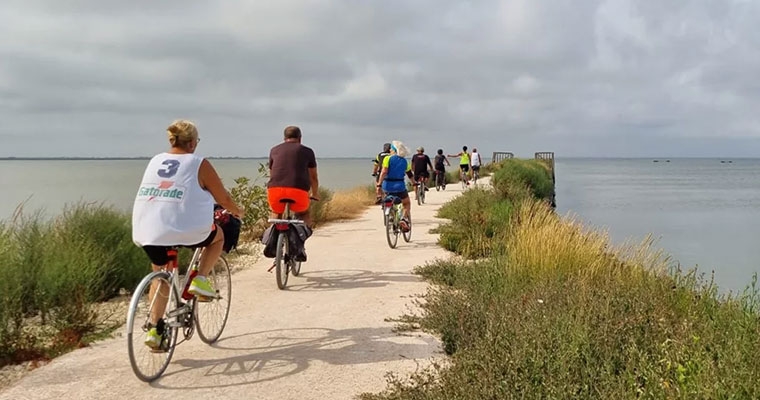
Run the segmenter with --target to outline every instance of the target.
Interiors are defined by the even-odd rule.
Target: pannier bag
[[[228,213],[224,213],[224,208],[218,205],[215,205],[214,218],[215,223],[220,226],[224,235],[224,240],[223,249],[225,253],[229,253],[231,250],[236,248],[238,244],[242,222],[237,218]]]

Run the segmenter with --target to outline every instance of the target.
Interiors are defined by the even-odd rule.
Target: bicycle
[[[178,247],[174,246],[168,251],[169,261],[164,269],[150,273],[138,284],[131,299],[127,319],[127,335],[129,359],[134,373],[142,381],[151,382],[161,376],[168,366],[177,345],[191,339],[196,329],[201,340],[209,345],[216,342],[224,330],[229,314],[231,294],[231,272],[227,261],[222,255],[206,277],[218,294],[213,298],[192,296],[188,291],[191,282],[198,272],[202,248],[195,249],[182,285],[178,267],[177,252]],[[162,338],[158,347],[153,349],[145,345],[143,341],[146,334],[153,326],[150,321],[153,309],[159,296],[163,297],[166,305],[163,317],[159,319],[155,326]],[[181,328],[182,341],[178,342]]]
[[[403,231],[400,226],[401,219],[403,218],[403,207],[401,198],[390,195],[385,197],[383,204],[383,209],[385,218],[386,236],[387,242],[390,248],[394,249],[397,245],[399,233],[402,233],[405,242],[410,242],[411,238],[411,221],[408,221],[409,227],[408,231]]]
[[[421,180],[416,183],[415,186],[416,198],[417,202],[420,206],[425,203],[425,193],[426,183]]]
[[[296,201],[289,199],[282,199],[281,202],[285,204],[285,209],[280,219],[269,219],[268,222],[273,223],[275,228],[278,232],[276,249],[276,253],[273,266],[268,270],[275,269],[277,286],[280,290],[284,290],[287,284],[289,272],[294,276],[299,276],[301,267],[302,261],[296,260],[297,256],[290,253],[289,231],[294,228],[298,224],[303,225],[305,221],[296,219],[294,214],[290,209],[290,205]],[[313,197],[311,200],[316,201]]]
[[[479,178],[479,168],[477,169],[476,170],[473,166],[472,175],[473,185],[477,186],[477,182]]]
[[[463,191],[467,189],[468,184],[467,183],[467,176],[465,172],[460,167],[460,180],[462,187],[462,189]]]
[[[437,191],[444,190],[445,190],[445,174],[443,171],[437,170],[435,172],[435,177],[436,189]]]

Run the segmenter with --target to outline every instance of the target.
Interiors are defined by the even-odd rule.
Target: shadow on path
[[[186,389],[221,388],[256,384],[279,379],[304,372],[316,361],[337,365],[353,365],[391,361],[403,358],[428,358],[439,350],[436,339],[423,335],[417,337],[397,335],[388,328],[364,328],[337,330],[325,328],[303,328],[264,331],[224,338],[214,345],[214,353],[229,352],[229,356],[213,359],[180,358],[173,360],[172,365],[178,369],[166,374],[150,386],[173,390]],[[192,374],[186,374],[199,369],[204,370],[203,375],[206,379],[189,379]]]

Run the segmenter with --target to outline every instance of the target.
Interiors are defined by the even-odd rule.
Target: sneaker
[[[399,222],[399,225],[402,231],[405,232],[409,232],[410,230],[410,225],[408,221],[404,218]]]
[[[378,205],[382,203],[383,199],[382,197],[377,197],[375,201],[375,204]]]
[[[305,250],[301,252],[301,253],[294,256],[294,260],[297,262],[306,262],[307,260],[307,256]]]
[[[196,276],[193,280],[188,291],[189,293],[199,297],[202,296],[214,298],[218,295],[206,278],[201,276]]]
[[[162,336],[158,332],[156,327],[153,327],[148,330],[145,337],[144,344],[154,350],[159,348],[162,340]]]

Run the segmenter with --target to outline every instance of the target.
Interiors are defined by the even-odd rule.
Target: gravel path
[[[286,291],[277,290],[274,275],[266,271],[272,261],[265,258],[233,275],[232,307],[229,321],[221,339],[213,346],[205,345],[196,337],[178,347],[170,365],[162,377],[151,384],[142,383],[133,374],[128,360],[125,337],[119,332],[116,337],[67,354],[32,372],[0,393],[0,399],[155,399],[165,395],[174,398],[262,399],[350,399],[363,392],[375,392],[386,388],[386,374],[390,371],[404,375],[428,364],[431,359],[441,355],[439,340],[426,334],[401,335],[392,332],[393,323],[385,321],[407,312],[415,295],[423,293],[427,285],[410,273],[415,266],[449,254],[436,245],[437,236],[427,232],[441,222],[433,216],[438,207],[459,193],[459,185],[452,185],[444,192],[428,191],[427,204],[413,207],[414,228],[412,242],[406,244],[400,237],[397,249],[391,250],[386,243],[379,209],[373,207],[357,220],[329,225],[316,231],[308,243],[309,262],[303,265],[301,277],[291,277]]]

